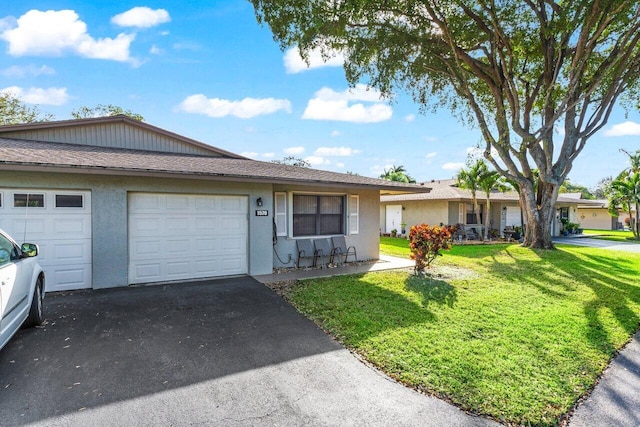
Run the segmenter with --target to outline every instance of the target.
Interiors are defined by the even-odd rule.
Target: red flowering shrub
[[[414,270],[417,274],[422,274],[426,268],[428,268],[435,258],[442,255],[440,251],[449,249],[451,245],[451,236],[452,238],[451,228],[446,226],[430,226],[426,224],[412,226],[409,233],[409,237],[411,253],[411,257],[416,262]]]

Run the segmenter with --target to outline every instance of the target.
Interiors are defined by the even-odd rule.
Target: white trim
[[[274,192],[274,217],[276,228],[276,236],[281,237],[286,237],[288,234],[288,230],[287,223],[288,225],[287,192]]]
[[[466,203],[459,203],[458,223],[462,224],[466,224]]]
[[[355,195],[351,194],[353,195],[349,195],[348,210],[348,234],[351,235],[359,234],[359,195]]]

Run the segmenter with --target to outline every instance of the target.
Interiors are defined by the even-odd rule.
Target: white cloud
[[[324,156],[324,157],[328,156],[345,157],[351,156],[360,153],[362,151],[346,147],[320,147],[314,151],[314,155],[317,156]]]
[[[103,38],[95,39],[88,34],[86,25],[74,10],[47,11],[31,10],[18,18],[14,25],[0,33],[0,37],[9,43],[8,53],[13,56],[24,56],[28,55],[37,56],[61,56],[67,53],[76,54],[83,57],[95,59],[103,59],[119,61],[131,61],[129,48],[136,35],[120,33],[114,38]]]
[[[310,164],[313,166],[318,166],[331,164],[330,160],[324,158],[320,156],[308,156],[308,157],[303,160],[305,160]]]
[[[160,48],[159,49],[156,45],[152,45],[152,46],[149,51],[150,54],[156,55],[160,55],[164,54],[164,50]]]
[[[263,152],[262,157],[267,158],[271,158],[275,157],[275,153],[271,152],[267,152],[269,153],[264,153]]]
[[[458,162],[447,162],[442,165],[442,169],[447,170],[454,171],[458,171],[464,167],[466,163]]]
[[[262,98],[263,99],[249,98],[245,98],[240,101],[234,101],[216,98],[208,98],[202,94],[197,94],[186,97],[179,105],[179,109],[187,113],[200,114],[206,115],[210,117],[219,118],[227,116],[233,116],[245,119],[255,117],[261,115],[271,114],[281,110],[291,113],[291,103],[286,99]]]
[[[616,137],[619,136],[636,136],[640,135],[640,124],[636,123],[632,121],[626,121],[619,124],[614,125],[603,134],[606,136]]]
[[[337,163],[334,165],[338,168],[342,168],[341,169],[345,167],[345,163],[341,162]]]
[[[415,120],[415,116],[414,114],[410,114],[406,116],[405,116],[404,120],[408,123],[413,122]]]
[[[314,97],[308,103],[302,117],[302,119],[344,121],[358,123],[369,123],[385,121],[391,118],[393,112],[390,106],[381,102],[381,96],[380,92],[374,89],[367,89],[367,85],[359,84],[354,88],[341,92],[337,92],[329,88],[324,87],[315,93]],[[374,102],[366,107],[363,103],[348,104],[352,101]]]
[[[116,15],[111,18],[111,22],[117,26],[126,27],[149,28],[163,23],[170,22],[171,19],[168,12],[164,9],[159,9],[153,10],[148,7],[135,7],[120,14]]]
[[[294,74],[311,69],[323,67],[329,67],[342,66],[344,63],[344,56],[339,52],[329,50],[329,57],[325,60],[322,56],[321,50],[318,48],[309,52],[309,63],[308,65],[300,55],[298,49],[294,47],[287,50],[284,55],[283,60],[286,72],[289,74]]]
[[[376,177],[381,175],[387,170],[393,167],[393,164],[388,164],[384,165],[375,165],[371,167],[370,168],[371,174]]]
[[[0,70],[0,75],[7,77],[16,77],[21,78],[27,76],[32,76],[36,77],[42,75],[55,75],[55,70],[45,65],[38,67],[33,65],[21,66],[14,66],[16,65]]]
[[[437,156],[437,152],[432,152],[427,154],[426,154],[425,158],[427,159],[431,159]]]
[[[304,153],[305,152],[305,148],[301,146],[297,146],[295,147],[289,147],[285,149],[284,148],[284,153],[288,155],[299,155]]]
[[[258,157],[259,155],[259,153],[255,152],[243,152],[239,155],[246,157],[254,159]]]
[[[16,86],[11,86],[0,90],[0,93],[9,93],[11,94],[25,103],[32,104],[53,105],[57,106],[65,104],[69,98],[66,88],[57,88],[53,87],[49,88],[37,88],[33,87],[26,89]]]
[[[335,138],[336,137],[340,136],[342,133],[339,131],[335,130],[331,132],[330,136]]]

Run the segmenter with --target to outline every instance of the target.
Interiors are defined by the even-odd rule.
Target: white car
[[[5,346],[8,341],[22,326],[31,327],[42,324],[44,320],[43,305],[45,280],[44,273],[37,259],[39,249],[37,245],[28,243],[18,246],[13,239],[0,229],[0,349]]]

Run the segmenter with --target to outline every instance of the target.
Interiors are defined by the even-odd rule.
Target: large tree
[[[0,94],[0,125],[6,125],[49,121],[54,119],[54,115],[47,113],[41,113],[37,106],[30,107],[11,93],[7,92]]]
[[[605,125],[614,106],[623,94],[637,92],[640,61],[640,7],[638,1],[610,0],[553,1],[549,0],[399,0],[377,1],[275,0],[252,0],[258,21],[267,23],[282,47],[297,46],[305,59],[313,49],[320,48],[327,57],[338,51],[344,56],[347,81],[353,85],[368,78],[368,83],[390,96],[397,90],[406,89],[422,107],[448,106],[464,120],[468,117],[480,129],[484,142],[484,155],[503,176],[517,184],[526,223],[524,245],[552,249],[551,232],[558,190],[589,138]],[[535,183],[533,169],[539,170],[539,183]]]

